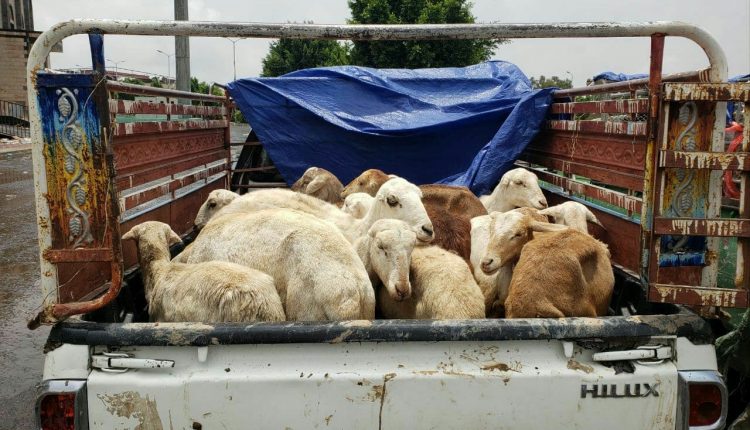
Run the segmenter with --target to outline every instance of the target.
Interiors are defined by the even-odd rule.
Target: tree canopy
[[[497,40],[442,40],[438,41],[354,41],[351,56],[352,64],[374,67],[387,68],[459,67],[478,63],[488,60],[496,46],[503,41]],[[349,5],[352,15],[351,23],[362,24],[417,24],[440,23],[475,23],[475,18],[471,13],[471,3],[465,0],[349,0]]]
[[[307,68],[340,65],[349,63],[349,46],[335,41],[319,40],[281,39],[271,43],[269,52],[262,61],[262,71],[261,76],[272,77],[279,76],[293,71]]]
[[[572,79],[564,79],[557,76],[546,77],[545,75],[542,75],[537,78],[533,77],[530,78],[531,83],[533,88],[540,88],[557,87],[563,89],[572,88]]]

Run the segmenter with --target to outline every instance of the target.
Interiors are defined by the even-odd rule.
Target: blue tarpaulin
[[[627,81],[636,79],[647,78],[649,74],[631,74],[617,73],[609,71],[605,71],[607,72],[602,72],[596,75],[591,79],[594,81],[600,80],[602,79],[617,82]]]
[[[401,176],[417,184],[442,183],[467,186],[478,194],[489,192],[539,130],[551,102],[552,89],[533,90],[527,77],[513,63],[494,61],[462,68],[416,69],[377,69],[349,66],[308,69],[295,72],[276,78],[253,78],[237,80],[228,85],[230,93],[286,181],[292,184],[308,167],[317,166],[329,170],[346,183],[368,168],[378,168],[388,173]]]

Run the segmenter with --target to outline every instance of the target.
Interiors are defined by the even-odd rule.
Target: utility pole
[[[189,38],[186,36],[175,36],[175,52],[176,74],[176,89],[184,91],[190,91],[190,57]],[[185,21],[189,20],[188,15],[188,0],[174,0],[174,10],[175,20],[181,21]]]
[[[115,81],[119,81],[118,64],[126,61],[125,60],[115,61],[114,61],[110,59],[107,59],[109,62],[114,64],[115,68]]]
[[[160,50],[156,50],[157,52],[166,56],[168,61],[167,73],[165,83],[166,87],[169,88],[169,83],[171,75],[171,63],[170,58],[176,54],[169,54],[165,52]]]
[[[233,80],[237,80],[236,73],[236,43],[243,39],[243,38],[232,39],[227,37],[225,38],[230,41],[232,43],[233,47],[233,64],[234,76]]]

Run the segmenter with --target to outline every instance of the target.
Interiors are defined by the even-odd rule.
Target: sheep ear
[[[565,230],[569,228],[563,225],[546,223],[537,221],[532,221],[529,225],[532,231],[537,232],[553,232]]]
[[[397,177],[399,176],[392,174],[388,174],[390,175],[387,175],[389,179],[399,178]]]
[[[503,176],[499,184],[500,185],[504,187],[507,187],[510,183],[510,179],[507,177]]]
[[[586,213],[586,217],[587,221],[591,222],[601,227],[606,230],[606,229],[600,222],[597,218],[591,211],[587,209]]]
[[[174,244],[182,243],[182,240],[179,235],[178,235],[173,231],[170,229],[167,235],[168,242],[169,246],[176,245]]]
[[[306,194],[311,194],[317,192],[321,189],[322,189],[326,182],[324,177],[320,176],[314,179],[314,180],[310,182],[306,188]]]
[[[131,229],[123,235],[121,240],[137,240],[136,234],[135,232],[135,228],[133,228]]]
[[[546,216],[558,217],[560,214],[558,205],[550,207],[538,211],[539,214]]]

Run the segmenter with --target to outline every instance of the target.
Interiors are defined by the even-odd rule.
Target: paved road
[[[43,361],[42,349],[49,330],[45,327],[30,332],[26,327],[26,321],[34,314],[40,303],[38,252],[36,233],[32,168],[30,151],[0,154],[0,361],[2,368],[0,372],[0,429],[32,429],[35,386],[41,380]]]

